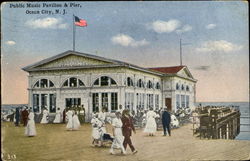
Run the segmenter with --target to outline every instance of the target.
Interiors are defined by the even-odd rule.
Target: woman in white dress
[[[48,117],[49,113],[47,109],[46,108],[43,110],[43,114],[42,119],[40,123],[43,124],[47,124],[48,122]]]
[[[73,112],[70,108],[66,113],[66,114],[68,121],[67,125],[66,126],[67,130],[72,130],[73,128]]]
[[[155,119],[157,116],[155,112],[154,113],[153,108],[149,108],[151,109],[147,112],[146,117],[146,121],[147,119],[146,124],[144,131],[145,133],[149,133],[149,136],[153,136],[157,129],[157,127]]]
[[[34,114],[31,109],[28,116],[28,121],[27,125],[25,129],[25,135],[31,137],[31,136],[35,136],[36,135],[36,131],[34,118]]]
[[[72,119],[73,123],[73,127],[72,130],[78,130],[80,127],[80,122],[76,111],[74,111],[74,114]]]
[[[102,122],[97,118],[98,116],[98,114],[93,114],[91,121],[92,127],[92,136],[93,140],[92,143],[94,146],[99,145],[100,147],[99,141],[100,143],[101,135],[101,131],[100,129],[102,125]]]
[[[112,128],[114,139],[112,145],[111,144],[110,154],[115,154],[114,152],[114,148],[121,149],[121,151],[123,154],[127,154],[126,153],[125,149],[123,145],[124,137],[122,131],[122,124],[123,126],[121,119],[121,114],[119,111],[115,113],[116,115],[116,117],[112,120],[112,124],[113,128]]]
[[[54,120],[53,123],[61,123],[61,115],[60,108],[57,108],[56,115]]]

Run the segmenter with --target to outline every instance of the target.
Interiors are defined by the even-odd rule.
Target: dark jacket
[[[171,122],[171,118],[170,114],[166,111],[165,110],[162,114],[162,124],[165,125],[169,125]]]
[[[129,116],[130,117],[123,116],[121,119],[123,124],[122,128],[123,136],[131,136],[132,134],[132,130],[135,131],[135,128],[134,127],[132,118]]]

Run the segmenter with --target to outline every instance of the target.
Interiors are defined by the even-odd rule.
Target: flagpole
[[[74,21],[75,17],[73,13],[73,21],[72,26],[73,24],[72,28],[73,26],[73,51],[75,51],[75,24],[74,23],[75,19]]]
[[[182,66],[182,39],[180,39],[180,66]]]

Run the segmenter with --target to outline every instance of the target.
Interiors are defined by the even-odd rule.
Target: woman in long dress
[[[145,133],[149,133],[149,136],[153,136],[157,129],[157,127],[155,119],[157,116],[155,112],[154,113],[153,108],[149,108],[151,109],[147,112],[146,117],[146,121],[147,119],[146,124],[144,131]]]
[[[25,135],[27,136],[31,136],[29,137],[34,136],[36,135],[36,131],[34,118],[34,114],[31,109],[30,112],[28,116],[28,121],[27,125],[25,129]]]
[[[47,109],[45,108],[43,111],[43,115],[42,119],[40,123],[43,124],[47,124],[48,122],[48,117],[49,113]]]
[[[121,151],[123,154],[127,154],[126,153],[125,149],[123,145],[124,137],[122,131],[122,126],[123,124],[121,120],[121,114],[119,111],[115,113],[116,117],[112,120],[112,124],[113,128],[112,128],[114,139],[112,145],[111,144],[110,154],[115,154],[114,152],[114,148],[121,149]]]
[[[72,120],[73,119],[72,121],[74,122],[72,122],[73,126],[72,130],[78,130],[80,126],[80,123],[77,112],[75,110],[74,113]]]
[[[66,126],[67,130],[72,130],[73,128],[73,112],[70,108],[70,110],[68,110],[66,114],[68,121],[67,125]]]
[[[100,146],[99,142],[100,142],[101,137],[101,133],[100,129],[102,125],[102,122],[97,118],[98,116],[98,114],[93,114],[91,121],[92,127],[92,136],[93,140],[92,143],[94,146],[98,145]]]
[[[61,115],[60,108],[57,108],[56,115],[54,120],[53,123],[61,123]]]

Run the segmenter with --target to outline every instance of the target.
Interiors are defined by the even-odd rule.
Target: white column
[[[108,92],[108,112],[111,112],[111,94],[112,93]]]

